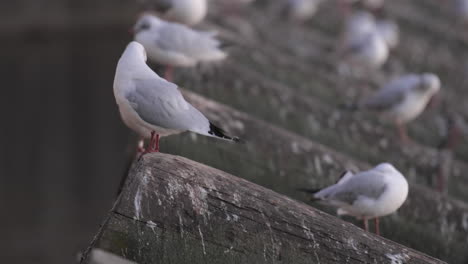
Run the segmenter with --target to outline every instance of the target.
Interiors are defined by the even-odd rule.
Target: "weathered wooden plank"
[[[377,163],[385,160],[393,163],[398,167],[412,180],[422,184],[431,185],[431,180],[437,177],[438,151],[433,149],[416,144],[402,145],[395,136],[396,134],[392,125],[375,125],[375,117],[365,113],[355,113],[351,114],[324,103],[313,97],[306,96],[289,87],[267,79],[256,73],[235,64],[227,63],[220,68],[209,73],[200,74],[194,71],[178,71],[177,81],[182,85],[246,112],[252,113],[258,117],[334,148],[335,150],[344,152],[356,159],[372,163]],[[461,176],[463,171],[468,170],[468,165],[460,161],[454,161],[449,173],[456,181],[449,186],[449,193],[453,196],[468,200],[465,190],[468,186],[468,182]],[[325,89],[319,84],[311,84],[311,89]],[[243,75],[242,79],[236,78]]]
[[[109,216],[109,221],[95,247],[101,248],[139,263],[311,263],[392,263],[397,260],[406,263],[443,263],[441,261],[377,236],[363,232],[360,228],[330,216],[306,205],[249,182],[220,171],[181,157],[158,153],[144,156],[131,173],[120,199]]]
[[[163,138],[162,151],[184,156],[234,174],[278,192],[308,203],[309,197],[294,190],[299,186],[308,186],[316,188],[334,183],[341,172],[346,169],[358,170],[369,168],[369,164],[358,161],[305,138],[252,117],[184,90],[184,96],[216,123],[221,125],[233,134],[239,135],[247,140],[246,145],[226,144],[208,138],[191,135]],[[412,184],[410,190],[409,198],[397,215],[383,219],[383,235],[393,240],[450,262],[456,263],[468,258],[464,248],[464,242],[468,236],[468,231],[464,228],[466,220],[464,215],[468,213],[466,206],[449,198],[439,195],[428,189]],[[420,210],[429,206],[439,210]],[[440,230],[452,230],[439,236]]]

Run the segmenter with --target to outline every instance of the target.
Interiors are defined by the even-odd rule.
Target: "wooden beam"
[[[359,161],[308,139],[280,128],[224,105],[217,103],[191,92],[184,90],[184,96],[212,120],[233,134],[248,140],[246,145],[228,144],[208,138],[188,134],[174,137],[163,138],[162,151],[184,156],[241,177],[298,200],[308,202],[310,197],[294,190],[299,186],[322,187],[334,183],[341,172],[346,169],[359,170],[370,168],[370,164]],[[382,219],[383,236],[452,263],[460,263],[468,258],[464,245],[468,232],[465,227],[468,213],[468,206],[449,197],[441,195],[427,188],[411,183],[409,198],[397,214]],[[335,213],[330,208],[319,207],[333,214]]]
[[[100,248],[138,263],[330,263],[443,263],[443,262],[393,242],[366,232],[359,228],[306,205],[252,183],[196,162],[178,156],[156,153],[145,156],[135,164],[125,187],[98,239],[92,247]]]

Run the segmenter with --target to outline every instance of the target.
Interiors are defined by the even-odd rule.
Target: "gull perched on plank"
[[[240,139],[226,135],[224,131],[211,123],[204,115],[185,100],[179,90],[178,86],[161,78],[147,66],[146,61],[147,57],[144,47],[140,44],[134,41],[127,46],[118,63],[114,81],[114,93],[120,112],[123,122],[130,128],[143,138],[151,138],[150,147],[143,152],[144,153],[159,151],[159,137],[178,133],[186,131],[191,131],[203,135],[236,142]]]
[[[396,211],[403,204],[407,197],[408,193],[408,183],[404,176],[392,165],[388,163],[382,163],[372,169],[354,174],[351,172],[345,172],[339,181],[335,184],[318,191],[309,189],[299,189],[302,191],[313,193],[313,198],[324,201],[328,204],[338,208],[337,215],[350,215],[363,220],[365,230],[368,231],[368,219],[375,219],[376,234],[380,235],[379,224],[379,217],[388,215]]]
[[[356,109],[362,109],[382,112],[388,117],[396,123],[399,133],[400,139],[406,142],[409,140],[404,124],[414,119],[422,113],[432,98],[440,89],[441,85],[440,80],[437,75],[430,73],[422,74],[408,74],[396,79],[392,80],[373,95],[363,100],[353,107]]]
[[[165,77],[168,81],[172,80],[172,70],[174,66],[179,67],[189,67],[194,66],[200,62],[206,62],[217,61],[225,59],[227,54],[219,48],[221,44],[215,37],[217,33],[213,32],[195,31],[181,24],[164,21],[153,15],[149,14],[144,14],[137,22],[134,27],[135,37],[133,38],[144,46],[150,60],[162,64],[167,65]]]
[[[300,22],[305,21],[313,17],[316,12],[317,12],[319,5],[322,1],[323,0],[287,0],[286,8],[286,12],[289,18],[289,19]]]
[[[390,49],[395,49],[399,42],[399,29],[398,25],[395,21],[387,19],[383,20],[377,20],[376,23],[376,29],[382,37]]]
[[[357,12],[347,20],[342,38],[339,52],[345,61],[347,66],[352,68],[352,69],[367,73],[380,68],[387,60],[389,53],[389,47],[383,34],[377,27],[375,19],[373,15],[367,12]]]
[[[201,22],[205,17],[207,13],[207,0],[156,0],[152,2],[152,7],[159,15],[162,18],[169,21],[176,22],[191,26],[195,25]]]

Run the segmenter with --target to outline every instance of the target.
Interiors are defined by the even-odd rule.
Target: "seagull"
[[[468,20],[468,0],[453,0],[453,3],[456,14],[460,20],[467,24]]]
[[[400,138],[405,142],[409,140],[404,124],[416,118],[426,107],[432,98],[440,89],[441,85],[439,77],[432,73],[425,73],[421,74],[408,74],[392,80],[384,86],[373,95],[363,100],[352,108],[383,112],[392,120],[396,123],[399,133]]]
[[[287,0],[286,9],[289,18],[298,21],[305,21],[311,18],[317,11],[318,7],[322,0]]]
[[[382,163],[371,169],[354,174],[349,171],[345,172],[339,181],[335,184],[318,191],[309,189],[299,189],[302,191],[313,193],[313,198],[323,201],[328,204],[338,208],[337,215],[350,215],[363,220],[365,230],[368,231],[368,219],[375,219],[376,234],[380,235],[379,224],[379,217],[388,215],[396,211],[403,204],[407,197],[408,193],[408,183],[404,176],[392,165],[388,163]]]
[[[375,25],[376,29],[380,34],[389,48],[390,49],[395,49],[399,42],[399,29],[398,25],[395,21],[391,20],[377,20]]]
[[[381,32],[376,27],[375,19],[372,14],[365,12],[358,12],[349,18],[345,26],[340,52],[349,66],[355,66],[359,70],[373,71],[380,68],[387,60],[389,53],[389,48]]]
[[[125,124],[139,135],[144,138],[150,137],[150,145],[147,150],[143,150],[143,154],[151,152],[159,152],[159,139],[160,137],[187,131],[191,131],[203,135],[235,142],[240,140],[236,137],[230,137],[221,129],[212,124],[204,115],[185,100],[179,90],[177,85],[167,81],[160,77],[147,66],[146,62],[147,58],[144,46],[134,41],[129,43],[118,62],[114,82],[114,93],[120,112],[122,119]]]
[[[227,54],[219,48],[221,44],[215,37],[217,33],[213,32],[195,31],[181,24],[164,21],[153,15],[149,14],[144,14],[137,22],[134,27],[134,40],[142,44],[147,52],[149,59],[161,64],[167,65],[165,78],[170,81],[172,80],[172,70],[174,66],[183,67],[188,67],[195,66],[198,62],[218,61],[226,58]]]
[[[379,69],[386,61],[389,55],[389,48],[384,40],[380,34],[376,31],[372,31],[367,33],[361,38],[355,41],[350,43],[346,43],[343,52],[344,59],[352,68],[356,67],[357,70],[372,71]]]
[[[199,23],[206,17],[207,11],[207,0],[157,0],[153,2],[153,7],[160,16],[162,18],[169,21],[176,22],[191,26],[195,25]]]

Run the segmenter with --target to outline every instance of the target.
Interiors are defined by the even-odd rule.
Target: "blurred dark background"
[[[126,166],[128,143],[133,141],[131,133],[120,121],[112,90],[114,73],[117,60],[131,37],[127,32],[137,13],[135,1],[105,0],[96,1],[56,0],[17,0],[0,2],[0,71],[2,79],[1,92],[1,114],[2,126],[0,138],[1,158],[0,170],[1,220],[0,258],[2,263],[73,263],[78,252],[87,246],[113,202],[118,184]]]

